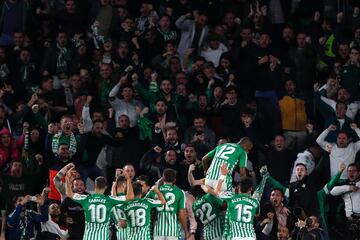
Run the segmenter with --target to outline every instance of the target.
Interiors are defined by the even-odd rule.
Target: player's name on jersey
[[[137,202],[135,203],[131,203],[125,207],[125,211],[129,209],[130,208],[137,207],[141,207],[147,209],[149,206],[146,204],[141,203]]]
[[[248,197],[238,197],[236,198],[231,200],[232,203],[236,203],[240,201],[245,201],[251,203],[252,205],[256,205],[259,204],[255,202],[255,201]]]
[[[92,199],[89,199],[89,202],[92,203],[98,202],[101,203],[106,203],[106,199],[96,198]]]

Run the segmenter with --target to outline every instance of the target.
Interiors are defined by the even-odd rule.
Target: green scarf
[[[57,65],[57,73],[62,73],[67,72],[68,65],[68,61],[70,61],[70,51],[65,47],[61,47],[57,42],[56,46],[58,50]]]
[[[144,117],[140,117],[137,122],[138,122],[139,132],[139,138],[140,140],[144,140],[148,139],[151,140],[152,138],[152,131],[153,123],[148,119]]]
[[[77,142],[74,134],[72,132],[70,136],[67,136],[63,135],[60,131],[60,133],[55,134],[52,139],[52,151],[56,157],[57,155],[58,157],[58,150],[60,145],[63,144],[67,144],[69,147],[69,154],[71,158],[76,152],[77,150]]]

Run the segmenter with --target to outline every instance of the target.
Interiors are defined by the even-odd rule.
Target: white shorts
[[[153,239],[156,240],[178,240],[178,237],[170,236],[172,237],[162,236],[154,236]]]
[[[218,180],[213,180],[205,179],[205,185],[210,187],[213,188],[214,192],[215,191],[217,186]],[[225,181],[224,181],[221,186],[221,192],[224,192],[228,190],[227,187],[227,185]]]

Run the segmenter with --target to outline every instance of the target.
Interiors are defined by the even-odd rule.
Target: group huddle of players
[[[83,240],[104,240],[109,238],[110,217],[116,222],[117,234],[117,239],[142,240],[175,240],[182,239],[182,231],[187,240],[193,233],[188,232],[187,215],[185,207],[185,192],[176,186],[176,172],[171,169],[164,169],[162,180],[163,184],[159,187],[153,186],[149,192],[144,193],[144,186],[139,182],[132,183],[130,177],[125,174],[118,176],[111,190],[111,196],[104,196],[107,184],[105,178],[99,176],[95,181],[95,192],[90,195],[84,195],[74,194],[71,190],[70,174],[67,174],[65,187],[67,196],[83,206],[85,214],[86,227]],[[239,184],[234,193],[232,183],[232,173],[237,166],[240,168],[240,175],[244,175],[247,159],[247,152],[252,146],[245,140],[238,143],[225,143],[218,146],[207,154],[202,160],[206,176],[202,187],[206,193],[196,200],[192,207],[195,216],[203,223],[202,235],[204,240],[218,240],[223,239],[230,240],[256,240],[255,232],[253,226],[254,216],[258,213],[262,193],[268,174],[264,174],[262,180],[252,195],[252,181],[248,178],[242,177]],[[152,208],[156,208],[156,217],[151,224],[151,212]]]

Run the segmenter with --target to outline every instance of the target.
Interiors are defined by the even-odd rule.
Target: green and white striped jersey
[[[181,237],[181,231],[180,224],[178,218],[178,214],[181,209],[185,209],[185,202],[186,198],[185,196],[185,192],[176,186],[169,184],[165,184],[159,187],[160,192],[163,194],[166,200],[166,205],[157,208],[158,213],[157,214],[157,218],[154,225],[154,236],[175,237]],[[155,198],[156,194],[152,191],[147,196],[151,198]]]
[[[126,199],[125,196],[118,197],[114,197],[106,196],[102,194],[83,195],[77,194],[73,194],[73,200],[78,203],[82,205],[85,215],[85,230],[83,240],[101,240],[109,238],[109,231],[110,213],[112,208],[116,205],[124,203]]]
[[[194,202],[193,206],[192,206],[195,217],[201,221],[203,225],[203,240],[210,240],[218,238],[223,236],[224,222],[224,216],[221,211],[221,207],[223,203],[220,199],[209,194],[206,194]]]
[[[258,213],[260,204],[259,201],[253,198],[246,194],[238,194],[228,193],[221,196],[227,203],[225,236],[231,239],[236,237],[249,238],[256,238],[253,224],[255,215]]]
[[[118,222],[119,224],[120,220],[126,220],[126,216],[125,213],[122,208],[121,208],[123,204],[119,204],[112,208],[111,213],[111,218],[115,223],[115,225],[117,230],[116,234],[117,238],[117,240],[123,240],[127,239],[128,230],[126,226],[126,228],[123,228],[119,227]],[[119,193],[118,196],[125,196],[125,194],[123,193]]]
[[[262,195],[266,182],[269,177],[269,173],[265,173],[260,182],[256,188],[252,196],[245,194],[237,194],[229,192],[221,194],[219,197],[224,200],[227,204],[227,209],[225,219],[225,226],[224,237],[230,238],[230,239],[238,237],[245,238],[256,238],[254,227],[254,219],[255,215],[259,213],[260,208],[259,208]]]
[[[226,163],[228,168],[230,172],[226,177],[225,182],[227,186],[227,191],[231,191],[232,187],[232,173],[237,165],[244,168],[246,167],[247,159],[247,155],[244,149],[240,145],[233,143],[226,143],[218,146],[207,154],[207,155],[213,159],[209,168],[206,174],[206,179],[211,180],[218,180],[221,175],[220,168],[224,162]]]
[[[138,239],[147,240],[151,240],[150,223],[151,209],[155,207],[159,207],[163,205],[159,200],[155,200],[146,198],[135,198],[135,199],[123,205],[122,207],[124,211],[127,218],[127,226],[128,232],[127,239],[132,240],[140,240]]]

